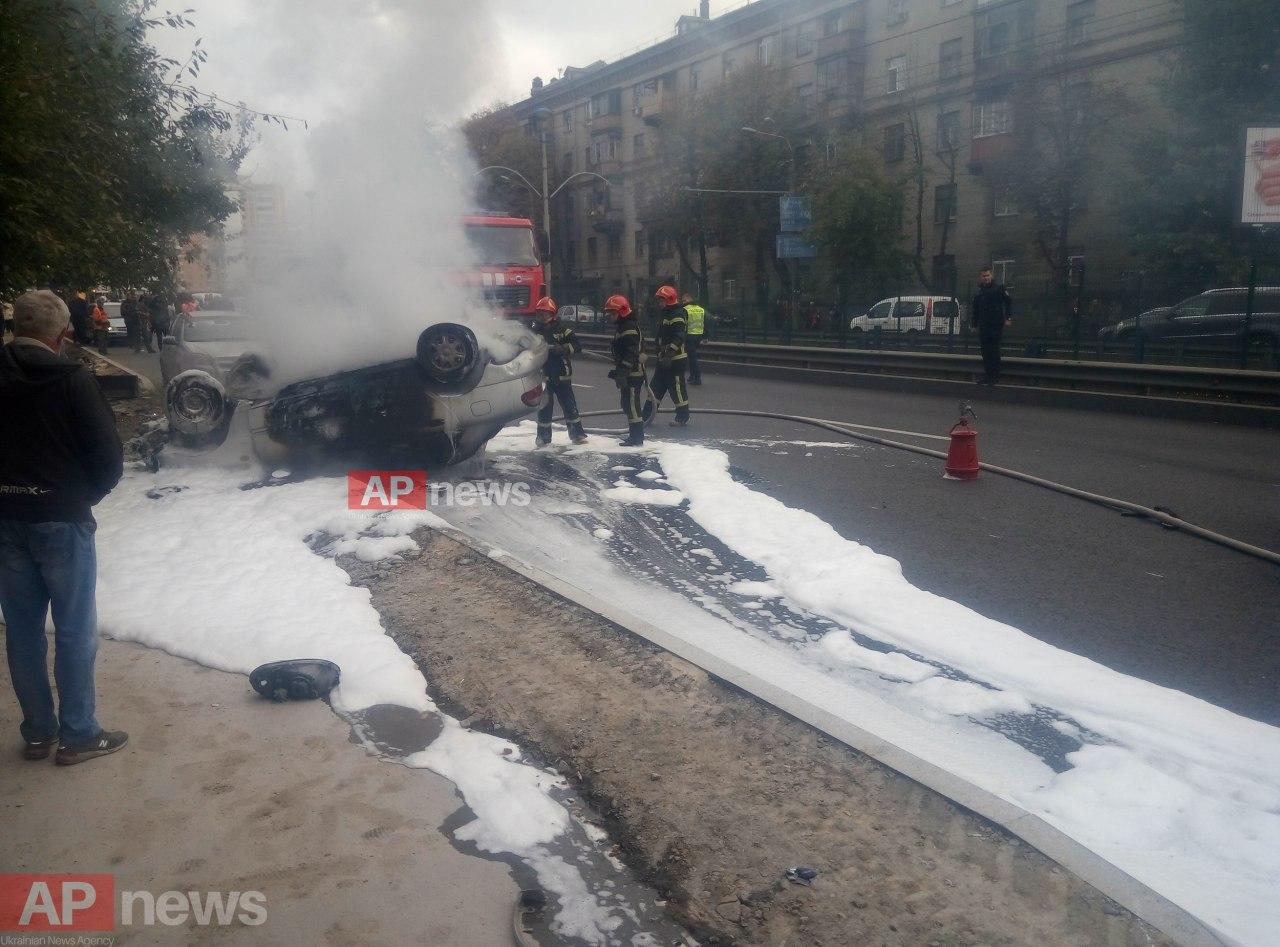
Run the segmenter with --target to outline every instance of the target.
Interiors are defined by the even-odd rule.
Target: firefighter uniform
[[[688,356],[688,369],[689,383],[693,385],[701,385],[701,374],[698,356],[698,350],[705,334],[706,310],[694,301],[685,305],[687,317],[686,348]]]
[[[675,424],[682,425],[687,424],[690,416],[690,409],[686,379],[688,360],[686,341],[688,323],[686,307],[678,304],[664,307],[658,337],[658,366],[654,373],[651,386],[655,400],[659,402],[670,392],[675,408]]]
[[[533,328],[548,344],[548,356],[543,368],[547,397],[537,416],[537,445],[542,446],[552,442],[552,420],[555,404],[558,399],[571,440],[575,443],[586,441],[572,384],[572,355],[582,351],[582,346],[573,328],[561,325],[554,317],[545,321],[535,321]]]
[[[641,392],[645,382],[645,373],[642,354],[643,340],[637,317],[628,311],[627,315],[619,317],[615,324],[615,334],[611,344],[615,367],[610,374],[620,390],[621,407],[627,419],[629,432],[624,444],[639,445],[644,443],[644,421],[641,406]]]

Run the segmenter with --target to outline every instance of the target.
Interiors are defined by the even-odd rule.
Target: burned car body
[[[546,343],[529,331],[509,328],[502,361],[480,343],[473,329],[460,323],[442,322],[426,327],[417,339],[416,351],[409,357],[275,385],[273,360],[253,338],[251,320],[242,313],[198,312],[182,317],[163,347],[161,358],[166,410],[171,435],[188,448],[214,449],[226,441],[234,417],[243,420],[258,458],[269,464],[314,460],[330,455],[417,465],[445,465],[471,458],[504,424],[535,411],[543,396],[541,369],[546,357]]]

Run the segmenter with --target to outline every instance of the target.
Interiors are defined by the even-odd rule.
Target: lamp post
[[[605,177],[595,172],[581,171],[569,176],[555,189],[548,193],[547,169],[545,159],[545,136],[544,139],[543,188],[539,189],[517,170],[505,166],[491,165],[477,170],[476,176],[489,171],[500,171],[511,175],[543,201],[543,229],[547,250],[544,270],[547,286],[547,295],[551,295],[551,266],[550,259],[551,237],[551,228],[549,210],[550,200],[572,181],[576,178],[584,176],[599,178],[609,188],[613,184]]]

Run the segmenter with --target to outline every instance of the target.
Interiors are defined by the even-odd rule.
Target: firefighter
[[[688,356],[688,380],[690,385],[698,386],[702,384],[698,350],[705,335],[706,310],[698,304],[692,295],[686,292],[682,297],[687,315],[686,349]]]
[[[547,393],[546,402],[538,412],[536,447],[549,446],[552,438],[552,419],[555,403],[558,399],[568,430],[570,439],[575,445],[587,442],[587,435],[583,429],[571,380],[573,354],[582,352],[582,346],[573,328],[561,325],[558,319],[556,302],[549,297],[544,297],[536,303],[533,330],[547,342],[548,356],[543,368]]]
[[[621,405],[628,422],[629,434],[620,443],[624,446],[641,446],[644,442],[644,420],[640,403],[641,391],[645,383],[645,372],[642,353],[643,340],[639,324],[626,298],[615,293],[606,300],[604,310],[615,322],[615,333],[611,346],[615,366],[609,375],[615,382],[621,394]]]
[[[661,319],[658,336],[658,365],[651,383],[654,398],[659,404],[669,390],[676,410],[672,426],[686,426],[690,416],[689,401],[685,376],[688,369],[688,357],[686,346],[688,315],[686,308],[680,302],[677,290],[672,285],[664,285],[657,290],[655,296],[661,307]]]

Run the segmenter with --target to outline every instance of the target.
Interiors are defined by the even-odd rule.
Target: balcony
[[[621,114],[614,113],[610,114],[601,114],[585,120],[585,124],[592,135],[596,135],[611,132],[621,133],[623,122]]]
[[[977,172],[982,170],[985,165],[1005,157],[1010,153],[1014,145],[1013,135],[1008,133],[978,136],[971,139],[968,163],[970,170]]]
[[[659,91],[644,98],[633,107],[634,114],[640,117],[645,124],[655,128],[661,126],[665,119],[670,117],[674,105],[675,93],[660,89]]]
[[[1022,72],[1026,66],[1028,57],[1025,53],[1011,49],[1000,52],[986,53],[974,58],[974,78],[979,82],[1013,78]]]
[[[597,206],[588,211],[588,217],[594,229],[599,232],[608,234],[615,233],[621,233],[625,226],[625,217],[623,211],[620,209]]]
[[[856,62],[864,62],[865,54],[865,40],[866,34],[864,29],[853,28],[845,30],[828,36],[818,37],[815,45],[816,59],[820,60],[829,57],[842,54],[848,54]]]

